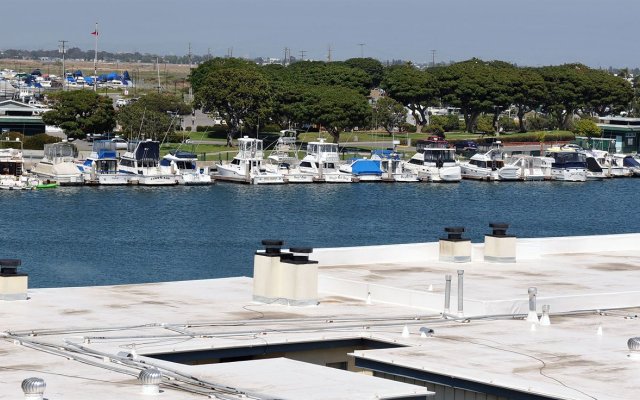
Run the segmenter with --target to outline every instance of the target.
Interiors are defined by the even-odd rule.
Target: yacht
[[[368,182],[381,181],[383,172],[380,160],[364,158],[356,158],[358,159],[353,159],[348,163],[344,164],[339,167],[339,171],[345,174],[352,175],[360,182]]]
[[[609,177],[620,177],[631,176],[632,172],[627,167],[623,165],[623,157],[613,155],[606,151],[593,149],[588,151],[588,154],[592,155],[597,161],[601,166],[605,175]]]
[[[159,166],[160,142],[148,139],[145,141],[130,141],[128,151],[121,156],[118,172],[126,174],[129,174],[129,183],[150,186],[162,186],[177,185],[180,179],[174,174],[163,173]]]
[[[383,180],[399,182],[419,182],[420,178],[416,172],[406,169],[405,164],[400,158],[398,154],[389,150],[373,150],[371,159],[380,161],[380,167],[383,172]]]
[[[83,161],[78,163],[78,167],[84,175],[84,180],[86,184],[101,185],[125,185],[129,184],[129,179],[131,178],[131,174],[119,172],[118,167],[118,161],[116,147],[116,143],[109,140],[98,140],[93,142],[92,153]]]
[[[308,143],[305,156],[301,161],[298,168],[302,173],[309,173],[313,175],[315,181],[330,183],[350,183],[354,181],[352,174],[340,171],[339,168],[341,162],[337,144],[333,143],[327,143],[321,138],[317,141]]]
[[[518,168],[518,172],[517,175],[518,179],[526,181],[534,181],[547,180],[551,179],[551,170],[554,159],[550,157],[543,157],[523,155],[515,155],[508,159],[508,166],[514,166]]]
[[[577,182],[583,182],[587,180],[587,167],[586,156],[584,152],[578,149],[570,147],[553,147],[547,150],[546,156],[554,159],[552,166],[551,175],[553,180]]]
[[[498,141],[490,150],[485,153],[477,153],[471,157],[468,162],[460,164],[462,178],[469,179],[499,181],[518,180],[520,168],[514,165],[505,165],[504,156],[501,145]]]
[[[2,141],[3,148],[0,148],[0,189],[7,189],[11,190],[22,189],[32,189],[37,187],[40,183],[38,179],[24,174],[24,162],[22,149],[20,140],[12,141]],[[5,147],[5,142],[10,144],[6,146],[14,146],[19,143],[20,148]]]
[[[448,142],[440,140],[436,141],[428,141],[423,142],[419,141],[416,146],[417,153],[413,155],[409,161],[405,164],[404,168],[417,173],[421,177],[423,177],[432,182],[459,182],[462,178],[461,168],[455,157],[455,149],[449,147]]]
[[[217,165],[217,171],[220,178],[253,184],[280,184],[284,183],[284,175],[280,173],[267,171],[263,164],[264,159],[263,144],[262,140],[253,138],[245,137],[238,139],[239,152],[230,163],[222,163]]]
[[[84,176],[78,167],[75,161],[78,155],[77,147],[71,143],[65,141],[56,143],[44,145],[44,157],[34,167],[30,172],[45,181],[56,181],[60,186],[77,185],[82,185],[84,182]]]
[[[298,157],[298,149],[296,145],[296,138],[297,132],[293,130],[282,130],[273,150],[267,159],[264,165],[267,171],[282,174],[287,183],[310,183],[314,182],[314,174],[309,172],[304,172],[299,169],[300,161]]]
[[[623,159],[622,161],[624,166],[628,168],[632,176],[640,176],[640,163],[634,156],[630,155],[620,155],[624,158]]]
[[[178,183],[186,185],[209,185],[214,182],[208,172],[208,168],[204,168],[201,170],[197,168],[197,156],[194,154],[189,152],[177,150],[173,150],[162,158],[160,162],[160,169],[163,174],[170,175],[174,175],[178,177]]]

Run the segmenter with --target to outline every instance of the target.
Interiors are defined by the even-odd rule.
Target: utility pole
[[[286,47],[284,49],[284,55],[282,65],[285,66],[288,64],[288,55],[289,49],[290,48]]]
[[[227,54],[226,57],[228,58],[232,58],[233,56],[233,47],[229,47],[227,50]]]
[[[192,65],[192,55],[191,44],[189,41],[188,52],[189,68],[189,72],[191,75]],[[192,87],[190,84],[189,89],[189,93],[188,95],[189,99],[188,100],[191,104],[193,96]]]
[[[329,63],[333,62],[332,61],[332,49],[330,43],[328,46],[328,56],[327,58]]]
[[[431,65],[433,69],[435,66],[435,58],[436,50],[434,49],[435,50],[430,50],[432,57],[432,65]]]
[[[363,48],[364,50],[365,43],[358,43],[358,46],[360,46],[360,58],[364,58],[364,53]]]
[[[206,59],[210,60],[212,58],[211,53],[211,49],[209,46],[208,51],[207,55],[208,53],[208,58]]]
[[[305,50],[300,50],[301,61],[304,61],[305,60],[305,56],[306,52]]]
[[[62,55],[62,76],[63,82],[62,80],[63,88],[63,92],[65,89],[66,80],[65,59],[65,51],[66,53],[65,44],[69,41],[65,40],[58,40],[61,45],[60,44],[59,51]]]

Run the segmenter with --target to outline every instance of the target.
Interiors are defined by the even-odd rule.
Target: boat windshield
[[[426,148],[424,151],[424,162],[455,162],[454,151],[452,150],[438,150]]]
[[[585,154],[577,152],[560,152],[556,153],[552,154],[556,164],[582,163],[586,163],[586,158]]]

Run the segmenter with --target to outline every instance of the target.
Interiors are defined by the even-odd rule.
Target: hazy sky
[[[94,43],[91,35],[95,22],[99,23],[99,50],[185,55],[190,41],[195,54],[225,55],[228,48],[233,48],[233,55],[245,57],[281,57],[286,46],[296,58],[304,49],[306,58],[326,60],[329,46],[334,60],[363,56],[382,60],[403,59],[419,62],[431,61],[431,49],[436,50],[435,61],[458,61],[473,57],[502,60],[524,65],[541,65],[581,62],[594,67],[640,67],[639,35],[640,29],[640,0],[366,0],[55,0],[3,1],[0,29],[0,48],[55,49],[60,39],[69,40],[68,46],[93,49]]]

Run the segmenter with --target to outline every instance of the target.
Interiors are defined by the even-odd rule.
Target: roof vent
[[[42,378],[34,377],[30,377],[22,381],[21,387],[23,391],[25,396],[25,400],[42,400],[46,387],[46,383]]]
[[[640,351],[640,337],[633,337],[628,340],[627,344],[630,351]]]
[[[149,368],[141,371],[138,376],[138,380],[142,383],[142,393],[148,395],[156,395],[160,393],[159,386],[162,381],[162,375],[161,371],[155,368]]]

